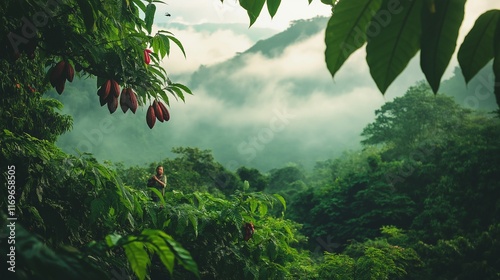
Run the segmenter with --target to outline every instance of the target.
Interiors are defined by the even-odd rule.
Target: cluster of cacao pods
[[[97,92],[97,94],[99,97],[100,103],[103,107],[106,103],[111,114],[115,112],[118,106],[118,98],[120,94],[120,87],[117,81],[116,81],[112,79],[107,79],[101,86]]]
[[[129,108],[134,114],[135,114],[138,104],[136,93],[132,90],[133,89],[129,87],[127,88],[123,88],[123,89],[120,96],[120,106],[123,112],[126,113]]]
[[[148,126],[149,126],[151,130],[155,124],[157,118],[160,122],[168,121],[170,118],[169,112],[164,104],[160,101],[154,100],[154,102],[149,107],[147,111],[146,119]]]
[[[247,241],[251,238],[252,238],[253,234],[254,234],[255,230],[253,223],[249,222],[244,224],[243,229],[244,240]]]
[[[55,87],[56,91],[60,94],[64,91],[65,85],[66,80],[70,82],[72,82],[74,77],[74,68],[68,61],[62,60],[61,61],[51,68],[49,75],[49,80],[52,86]]]

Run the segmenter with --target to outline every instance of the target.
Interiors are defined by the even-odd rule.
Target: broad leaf
[[[273,194],[273,196],[277,198],[281,203],[283,205],[285,212],[286,210],[286,202],[285,200],[281,195],[277,194]]]
[[[250,20],[250,26],[252,26],[255,22],[259,15],[264,5],[266,0],[240,0],[240,5],[246,10]]]
[[[366,49],[367,55],[366,59],[369,66],[371,75],[381,92],[385,93],[388,87],[405,68],[418,51],[420,47],[421,21],[421,14],[422,0],[402,0],[396,3],[400,5],[394,5],[394,0],[385,0],[378,12],[374,16],[374,18],[367,30],[368,43]]]
[[[185,58],[186,56],[186,54],[182,44],[178,39],[172,36],[166,36],[171,40],[179,47],[182,52],[184,56]]]
[[[90,2],[91,1],[83,0],[77,0],[77,3],[80,9],[87,32],[93,32],[95,28],[95,17],[94,10]]]
[[[277,11],[280,5],[281,1],[282,0],[267,0],[267,5],[268,11],[271,17],[272,18],[273,18]]]
[[[137,7],[139,7],[142,11],[143,12],[145,13],[146,11],[146,5],[140,0],[132,0]]]
[[[163,42],[163,47],[160,51],[160,55],[162,59],[166,56],[164,55],[169,55],[170,53],[170,42],[168,37],[164,35],[160,34],[158,36],[160,37]]]
[[[172,83],[171,86],[180,88],[186,92],[187,93],[191,95],[192,95],[192,91],[186,86],[182,84],[178,83]]]
[[[193,273],[199,278],[199,276],[198,267],[196,263],[193,259],[190,253],[185,249],[176,241],[169,235],[161,231],[157,232],[164,240],[176,257],[178,262],[187,270],[192,272]]]
[[[145,14],[145,18],[146,30],[147,30],[149,34],[151,34],[154,17],[156,9],[156,6],[153,4],[151,3],[147,5]]]
[[[112,233],[114,234],[110,234],[105,237],[105,241],[108,247],[113,247],[117,245],[120,240],[122,240],[122,236],[118,234]]]
[[[155,251],[164,265],[172,276],[173,272],[175,261],[175,256],[168,246],[163,238],[157,234],[155,230],[146,230],[141,233],[148,236],[148,240],[154,245]]]
[[[458,60],[467,84],[494,56],[494,35],[498,20],[500,16],[500,10],[490,10],[481,15],[476,21],[473,27],[465,38],[458,52]]]
[[[440,1],[432,1],[432,5],[423,7],[422,16],[422,30],[420,62],[422,70],[426,77],[429,84],[435,93],[438,91],[441,79],[447,67],[456,48],[456,43],[460,27],[464,17],[464,8],[466,0],[444,0]]]
[[[364,0],[360,1],[346,0],[342,0],[334,7],[334,12],[327,25],[325,35],[325,41],[326,45],[325,56],[327,67],[333,77],[351,54],[365,44],[366,40],[366,29],[373,15],[380,7],[382,0]]]
[[[165,205],[165,201],[163,196],[161,192],[157,189],[152,187],[148,187],[148,190],[152,191],[156,196],[160,199],[161,205]]]
[[[132,269],[138,278],[141,280],[145,279],[148,265],[150,264],[150,260],[148,254],[144,248],[143,242],[133,241],[122,246],[125,250],[125,253],[130,264]]]
[[[268,210],[268,208],[266,204],[262,203],[260,203],[258,208],[260,216],[263,217],[267,214]]]

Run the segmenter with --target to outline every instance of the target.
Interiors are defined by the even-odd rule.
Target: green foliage
[[[366,31],[370,39],[367,44],[366,49],[367,54],[366,59],[372,77],[380,91],[384,94],[389,86],[401,72],[405,69],[409,62],[420,49],[421,23],[422,1],[413,1],[409,0],[399,1],[399,7],[394,10],[394,2],[385,0],[380,8],[373,18],[379,20],[372,20]],[[389,15],[390,19],[386,22],[381,22],[381,19]]]
[[[153,174],[156,166],[161,165],[164,167],[167,178],[167,191],[171,190],[175,190],[187,192],[202,191],[208,191],[212,193],[220,193],[228,195],[242,189],[242,181],[232,172],[223,167],[220,163],[215,161],[213,156],[209,150],[200,150],[199,148],[183,147],[172,148],[173,153],[179,155],[175,158],[171,159],[165,159],[160,162],[151,163],[148,167],[141,167],[137,166],[125,168],[123,165],[117,165],[117,171],[119,175],[125,183],[139,189],[145,188],[146,182]]]
[[[500,15],[500,11],[496,10],[492,10],[485,13],[478,18],[470,32],[466,37],[458,53],[458,58],[466,83],[468,83],[495,55],[495,34],[497,26],[498,18]]]
[[[138,236],[132,235],[124,237],[109,234],[106,238],[107,245],[111,250],[115,247],[123,247],[132,269],[139,279],[144,279],[147,274],[147,270],[150,263],[150,259],[149,252],[156,254],[172,276],[176,260],[182,267],[191,272],[198,277],[198,269],[189,252],[187,251],[169,235],[160,230],[145,229]]]
[[[342,254],[334,254],[326,252],[321,263],[317,266],[319,279],[413,279],[414,275],[418,273],[422,267],[422,263],[417,253],[412,248],[406,248],[391,244],[388,240],[382,237],[362,243],[354,243],[348,246]],[[398,232],[397,235],[404,237],[400,230],[394,227],[385,228],[381,231],[389,230],[393,233]]]
[[[32,89],[44,93],[49,86],[49,69],[63,59],[74,67],[78,77],[97,77],[97,87],[101,86],[105,80],[112,79],[116,81],[123,87],[132,87],[138,96],[139,105],[147,105],[149,99],[162,99],[169,105],[169,97],[166,92],[177,98],[184,100],[184,93],[191,94],[190,90],[184,85],[172,82],[164,69],[159,66],[160,60],[170,53],[170,42],[176,44],[185,55],[181,42],[170,32],[161,30],[154,34],[150,34],[157,5],[150,3],[146,6],[140,1],[111,1],[77,0],[57,2],[50,4],[30,0],[26,1],[7,1],[0,14],[4,24],[0,30],[1,38],[0,42],[2,70],[2,76],[8,73],[13,77],[6,88],[6,83],[2,82],[2,91],[18,91],[16,87]],[[145,64],[143,51],[148,48],[152,48],[152,64]],[[29,20],[34,14],[45,18],[44,24],[34,24]],[[33,34],[28,34],[27,29],[33,29]],[[138,10],[144,12],[144,20]],[[27,63],[30,58],[34,62]],[[44,123],[49,123],[45,118]],[[13,98],[19,100],[19,96]],[[11,68],[16,71],[10,72]],[[35,98],[33,104],[37,103]]]
[[[51,249],[34,235],[26,230],[23,226],[16,224],[15,229],[16,234],[15,237],[15,273],[17,279],[92,279],[90,278],[103,279],[107,276],[91,264],[91,258],[78,251],[73,248],[67,248],[61,249],[57,252]],[[6,217],[2,214],[1,231],[1,236],[9,236]],[[10,246],[5,242],[1,242],[0,248],[5,252],[10,253]],[[9,261],[3,253],[0,259],[5,263]],[[12,273],[3,271],[3,274]]]
[[[370,21],[372,14],[375,14],[382,4],[382,0],[366,0],[362,1],[341,1],[333,7],[335,16],[330,18],[325,31],[325,44],[326,42],[325,59],[330,73],[334,76],[350,55],[366,43],[367,37],[365,33]]]
[[[352,258],[346,255],[340,254],[335,254],[325,253],[324,260],[320,263],[318,267],[319,275],[319,279],[346,280],[355,280],[355,273],[356,261]]]
[[[298,225],[288,220],[271,216],[268,210],[279,205],[284,208],[284,199],[278,195],[271,195],[260,193],[237,193],[227,199],[218,198],[206,192],[196,192],[189,194],[173,191],[166,194],[166,203],[163,208],[154,210],[157,214],[155,223],[150,225],[148,221],[144,226],[155,227],[171,233],[173,238],[182,239],[185,247],[191,253],[199,268],[200,276],[204,279],[235,279],[242,276],[238,272],[244,271],[243,279],[259,279],[281,275],[281,278],[290,273],[285,267],[305,257],[290,245],[305,241],[297,231]],[[255,233],[249,241],[244,241],[242,229],[245,223],[253,223],[255,227]],[[191,279],[190,274],[180,271],[174,271],[174,276],[184,279]],[[301,273],[304,269],[298,269],[293,273]]]
[[[262,191],[267,188],[268,184],[268,178],[261,174],[260,171],[254,168],[248,168],[243,166],[237,169],[236,173],[242,182],[243,181],[247,181],[249,184],[250,190],[260,192],[258,191]]]
[[[361,142],[364,144],[385,144],[396,154],[406,153],[410,149],[417,147],[426,141],[433,145],[439,145],[446,132],[453,131],[459,128],[464,119],[465,115],[470,112],[460,107],[449,97],[442,95],[433,95],[428,86],[422,83],[416,85],[408,89],[406,94],[402,97],[395,98],[393,102],[388,102],[379,109],[375,111],[376,117],[375,122],[370,124],[363,130],[362,134],[366,139]]]
[[[366,127],[363,133],[366,138],[364,151],[346,153],[338,159],[318,163],[312,177],[310,188],[301,192],[289,202],[287,217],[303,223],[302,232],[308,237],[311,250],[334,253],[319,264],[319,275],[360,279],[468,279],[478,274],[483,279],[495,279],[498,269],[494,269],[493,253],[488,246],[496,249],[496,239],[491,237],[498,223],[499,171],[498,119],[461,108],[449,98],[439,95],[433,96],[428,87],[420,84],[408,90],[406,95],[384,105],[377,113],[376,121]],[[345,266],[331,267],[326,264],[330,261],[337,263],[346,263]],[[349,265],[354,260],[356,264],[354,275]]]
[[[430,7],[427,9],[422,9],[422,27],[421,50],[421,66],[422,70],[434,93],[438,92],[441,79],[455,50],[458,37],[458,32],[464,17],[464,12],[465,0],[448,0],[446,1],[435,1],[426,3]]]

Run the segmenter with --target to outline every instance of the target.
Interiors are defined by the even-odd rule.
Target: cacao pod
[[[163,122],[164,121],[162,111],[157,100],[156,99],[153,103],[153,107],[155,112],[155,115],[160,122]]]
[[[247,241],[252,237],[255,231],[253,223],[249,222],[251,223],[245,223],[244,228],[244,240]]]
[[[131,88],[128,89],[129,93],[129,103],[128,105],[132,112],[135,114],[136,110],[138,106],[138,102],[136,94]]]
[[[66,62],[63,60],[59,62],[51,69],[51,71],[49,76],[49,80],[52,86],[55,87],[60,84],[60,80],[63,79],[65,79],[64,73],[65,67]]]
[[[72,82],[74,77],[74,69],[72,65],[68,62],[66,62],[65,69],[65,73],[66,79],[70,82]]]
[[[107,98],[104,98],[103,95],[100,95],[99,97],[100,105],[103,106],[108,102]]]
[[[130,96],[128,88],[123,88],[121,93],[120,100],[120,106],[123,112],[126,113],[127,110],[128,112],[129,106],[129,102]]]
[[[147,111],[146,121],[151,130],[155,124],[156,120],[155,111],[152,105],[150,105]]]
[[[162,112],[162,114],[164,121],[169,121],[170,117],[169,111],[167,109],[165,105],[161,102],[158,103]]]
[[[114,97],[118,98],[120,94],[120,88],[119,84],[115,80],[111,80],[111,87],[110,94],[111,92],[114,96]]]
[[[104,86],[102,86],[98,89],[97,94],[99,96],[103,96],[104,94],[105,89]]]
[[[113,96],[109,96],[107,101],[108,109],[110,113],[111,114],[115,112],[118,106],[118,98],[117,98]]]
[[[149,54],[151,51],[147,49],[145,49],[144,52],[144,60],[145,64],[149,65],[151,61],[150,55]]]
[[[107,98],[110,92],[111,84],[111,80],[107,80],[102,84],[100,90],[96,93],[104,99],[108,99]]]
[[[55,87],[57,92],[58,92],[59,96],[64,91],[65,85],[66,80],[64,79],[63,79],[59,81],[58,82]]]

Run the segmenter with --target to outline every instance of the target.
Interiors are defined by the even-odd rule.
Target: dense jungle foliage
[[[52,85],[52,73],[61,60],[74,65],[78,77],[98,77],[98,86],[110,79],[137,90],[140,106],[157,99],[168,103],[167,93],[181,100],[190,89],[171,81],[158,62],[169,53],[171,42],[182,49],[180,42],[168,32],[151,33],[155,9],[152,1],[147,5],[140,1],[54,0],[55,2],[7,1],[1,12],[2,22],[0,43],[0,160],[2,193],[0,203],[0,261],[7,266],[0,271],[1,279],[441,279],[498,279],[500,275],[500,122],[497,115],[480,113],[462,108],[449,97],[435,93],[441,74],[432,75],[432,88],[421,82],[410,88],[405,95],[383,105],[376,113],[376,120],[360,132],[364,137],[362,150],[346,152],[342,157],[318,163],[311,172],[293,164],[264,172],[243,166],[233,172],[217,162],[210,151],[191,147],[178,147],[172,151],[177,157],[164,159],[146,166],[125,166],[119,163],[99,162],[90,154],[68,155],[55,145],[57,137],[71,129],[71,117],[60,114],[61,102],[43,95],[52,86],[59,92],[74,77],[69,70]],[[169,181],[165,195],[145,184],[157,165],[164,166]],[[38,19],[38,28],[18,24],[25,14],[33,16],[43,9],[53,21]],[[266,0],[254,7],[247,1],[241,1],[246,10],[261,10]],[[149,45],[154,51],[149,60],[143,63],[143,51]],[[107,101],[110,112],[115,105],[116,97]],[[378,88],[385,89],[393,80],[388,78]],[[275,6],[269,10],[276,12],[279,1],[267,1]],[[383,1],[374,1],[370,9],[376,9]],[[349,8],[348,1],[341,1],[339,8]],[[486,15],[498,21],[498,12]],[[259,13],[249,13],[253,22]],[[485,60],[490,61],[493,55],[487,52]],[[256,230],[248,235],[249,224]],[[418,7],[408,11],[415,16]]]
[[[143,166],[127,167],[119,163],[98,163],[89,153],[75,157],[62,152],[53,144],[58,135],[69,128],[70,119],[57,113],[58,102],[21,89],[13,94],[30,95],[24,102],[8,103],[10,98],[2,98],[3,111],[1,145],[2,168],[13,165],[16,171],[16,277],[21,279],[87,279],[94,277],[113,279],[156,279],[385,279],[495,279],[499,278],[500,194],[499,178],[500,170],[499,122],[498,117],[461,108],[449,97],[433,93],[423,82],[409,88],[405,95],[383,105],[376,113],[376,120],[362,131],[364,150],[345,152],[342,157],[321,162],[310,172],[294,164],[264,172],[243,166],[234,172],[226,169],[214,159],[210,151],[191,147],[180,147],[172,150],[177,156]],[[169,180],[165,196],[146,187],[146,183],[157,165],[163,165]],[[11,114],[27,108],[34,111],[28,114],[39,117],[12,122]],[[243,228],[246,223],[254,223],[256,233],[245,242]],[[7,196],[2,196],[2,224],[7,223]],[[38,135],[35,129],[45,124],[42,119],[57,119]],[[7,238],[2,238],[1,248],[4,253],[8,250]],[[162,197],[158,203],[150,201],[153,195]],[[8,228],[2,225],[2,236],[8,236]],[[26,106],[33,101],[38,107]],[[6,254],[1,254],[2,261],[6,262]]]

